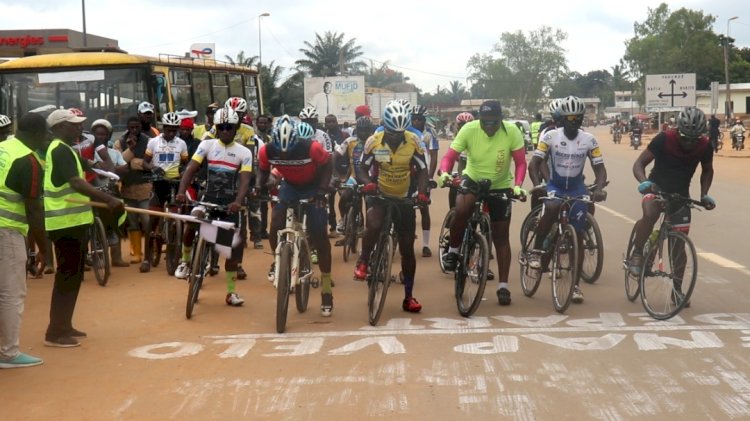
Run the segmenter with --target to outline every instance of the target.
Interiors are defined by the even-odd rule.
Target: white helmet
[[[213,124],[217,125],[225,123],[235,124],[239,123],[239,117],[235,111],[235,110],[230,107],[224,107],[219,109],[218,109],[214,115],[214,119]]]
[[[288,115],[283,115],[274,121],[274,125],[272,133],[272,144],[281,151],[284,152],[290,151],[296,145],[297,139],[297,129],[295,124]]]
[[[318,119],[319,115],[315,107],[309,106],[302,109],[299,114],[299,118],[302,120],[309,119]]]
[[[562,99],[561,100],[559,108],[560,115],[565,116],[578,116],[578,115],[582,116],[585,112],[585,105],[583,101],[579,98],[575,96],[569,96]]]
[[[162,124],[165,126],[179,126],[181,118],[174,112],[167,112],[169,113],[165,113],[162,117]]]
[[[12,123],[11,119],[8,116],[0,114],[0,128],[3,128],[11,125]]]
[[[382,121],[386,129],[397,132],[403,132],[411,123],[411,110],[406,107],[400,100],[395,100],[389,102],[384,108]]]
[[[248,107],[247,102],[244,98],[238,97],[230,97],[225,103],[225,107],[229,107],[238,113],[247,113]]]

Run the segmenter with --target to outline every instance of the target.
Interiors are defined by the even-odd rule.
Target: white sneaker
[[[275,262],[272,262],[269,270],[267,276],[269,282],[273,283],[275,279]]]
[[[578,304],[583,303],[584,299],[584,297],[579,287],[580,286],[575,286],[574,289],[572,296],[572,302],[576,304]]]
[[[244,303],[244,299],[241,298],[237,293],[233,292],[234,293],[228,293],[225,300],[226,304],[232,306],[240,306]]]
[[[527,259],[528,266],[533,269],[540,269],[541,267],[541,257],[540,253],[534,251],[530,251],[528,254]]]
[[[342,219],[341,221],[339,221],[336,227],[336,232],[339,234],[343,234],[344,232],[344,223]]]
[[[181,262],[177,268],[176,268],[174,276],[178,279],[186,279],[188,276],[189,270],[189,266],[187,262]]]

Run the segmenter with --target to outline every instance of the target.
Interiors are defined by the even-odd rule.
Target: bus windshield
[[[128,117],[136,115],[138,102],[149,99],[147,84],[150,73],[148,66],[138,67],[56,71],[40,71],[0,74],[0,114],[10,114],[15,121],[27,111],[54,107],[79,108],[90,122],[100,118],[105,118],[117,128],[124,128]]]

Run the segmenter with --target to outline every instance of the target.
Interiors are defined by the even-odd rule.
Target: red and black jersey
[[[693,149],[686,151],[681,147],[679,141],[680,135],[676,129],[671,129],[656,135],[650,143],[648,149],[654,156],[654,166],[649,174],[648,179],[656,184],[664,191],[668,193],[676,193],[688,196],[690,182],[699,163],[711,163],[713,158],[713,149],[708,138],[703,135]]]
[[[318,181],[316,178],[319,168],[327,164],[330,158],[330,155],[319,142],[305,140],[298,143],[285,157],[281,158],[281,152],[271,143],[266,144],[260,148],[258,166],[264,171],[270,171],[272,165],[280,172],[284,180],[291,185],[300,186],[308,186]]]

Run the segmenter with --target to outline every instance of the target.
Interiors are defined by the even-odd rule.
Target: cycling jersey
[[[365,141],[361,141],[355,136],[348,138],[341,144],[336,147],[336,152],[346,159],[348,169],[347,178],[352,178],[356,179],[356,172],[361,162],[364,153]]]
[[[577,186],[583,185],[583,173],[586,160],[590,160],[592,166],[603,164],[603,158],[597,142],[592,134],[579,130],[575,139],[569,139],[565,136],[563,127],[549,131],[541,137],[534,155],[543,159],[548,158],[548,165],[550,169],[551,178],[549,182],[565,190],[569,190]]]
[[[403,132],[405,138],[394,151],[384,141],[385,132],[381,131],[374,134],[365,142],[363,161],[368,165],[376,167],[378,174],[377,180],[379,189],[384,195],[403,198],[407,196],[411,178],[411,167],[414,166],[419,169],[428,169],[424,156],[425,152],[417,136],[409,131]]]
[[[423,147],[425,150],[425,158],[428,168],[430,167],[430,162],[431,158],[428,151],[435,150],[439,150],[440,146],[439,145],[437,136],[434,132],[433,129],[428,126],[425,126],[425,130],[422,133],[422,137]]]
[[[188,156],[188,149],[186,143],[178,137],[174,137],[171,141],[164,140],[162,133],[160,135],[149,140],[145,153],[146,157],[151,157],[151,163],[165,171],[165,178],[174,179],[179,178],[179,169],[180,163],[187,160]]]
[[[272,165],[280,172],[285,182],[295,186],[306,188],[315,187],[315,183],[319,181],[317,177],[318,173],[318,169],[328,163],[330,159],[330,154],[324,150],[320,143],[310,140],[301,140],[283,159],[280,152],[272,143],[268,143],[261,148],[259,154],[258,164],[261,170],[266,171],[270,171]]]
[[[237,129],[234,139],[233,138],[234,142],[244,145],[248,143],[251,140],[255,133],[253,128],[247,124],[241,123],[239,129]],[[214,124],[211,129],[207,131],[203,134],[202,139],[216,138],[216,128]]]
[[[207,139],[201,143],[193,156],[192,160],[200,164],[207,159],[207,184],[204,199],[213,203],[225,205],[234,201],[237,193],[237,185],[240,172],[252,172],[252,151],[234,141],[227,145],[217,139]]]
[[[711,163],[713,159],[713,150],[710,146],[710,142],[705,136],[701,137],[693,149],[686,151],[679,145],[679,132],[675,129],[657,134],[649,144],[648,149],[654,156],[654,165],[647,179],[658,185],[660,189],[668,193],[676,193],[689,196],[689,185],[699,163]]]
[[[322,145],[324,149],[329,155],[333,155],[333,144],[330,137],[324,130],[316,129],[315,135],[312,140],[314,140]]]
[[[475,181],[486,179],[492,180],[491,190],[505,189],[513,187],[514,176],[510,171],[510,163],[512,159],[512,152],[525,149],[525,145],[522,134],[514,123],[502,121],[504,128],[500,127],[492,137],[487,136],[486,132],[481,128],[479,119],[465,124],[452,142],[450,148],[459,153],[464,151],[468,152],[466,167],[462,173]]]

